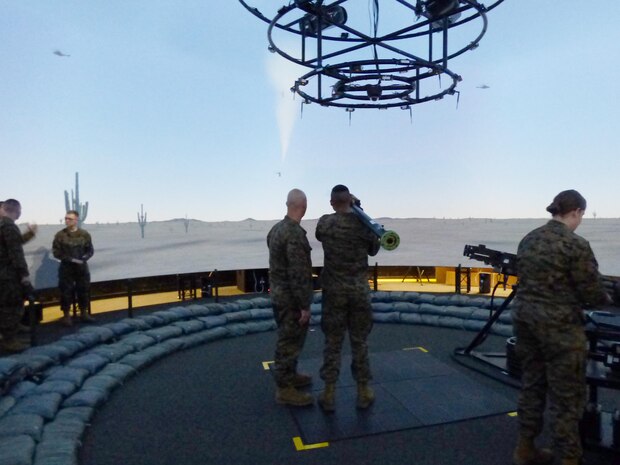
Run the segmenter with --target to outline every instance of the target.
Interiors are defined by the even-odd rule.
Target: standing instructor
[[[75,295],[76,295],[82,321],[87,323],[95,321],[89,314],[90,272],[87,262],[94,254],[94,250],[90,234],[85,230],[78,227],[79,213],[73,209],[65,213],[65,228],[55,234],[52,248],[54,257],[61,262],[58,272],[61,306],[64,315],[61,323],[66,326],[72,326],[72,321],[70,315],[70,309]]]
[[[277,403],[295,406],[305,406],[313,403],[313,397],[308,393],[299,390],[298,388],[311,384],[311,377],[297,372],[297,360],[305,342],[310,316],[310,306],[313,297],[311,251],[305,230],[299,225],[307,209],[307,201],[305,193],[298,189],[293,189],[288,194],[286,203],[287,213],[283,220],[274,225],[267,235],[267,243],[269,250],[269,274],[272,306],[277,326],[277,343],[275,353],[274,370],[277,387],[276,396]]]

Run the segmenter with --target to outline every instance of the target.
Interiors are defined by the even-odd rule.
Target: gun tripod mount
[[[517,285],[513,285],[510,293],[502,303],[497,310],[493,311],[493,300],[498,286],[503,283],[499,282],[494,286],[491,301],[491,313],[487,322],[466,348],[455,348],[453,355],[456,361],[471,368],[475,367],[463,363],[463,359],[472,359],[478,362],[482,362],[486,367],[497,369],[507,378],[501,380],[516,386],[519,380],[511,377],[514,373],[509,368],[509,363],[506,351],[502,352],[483,352],[475,350],[487,339],[492,327],[498,320],[516,296]],[[495,272],[501,273],[504,277],[503,284],[507,282],[508,276],[517,276],[516,254],[489,249],[485,245],[481,244],[477,246],[471,245],[465,245],[464,256],[480,261],[492,267]]]

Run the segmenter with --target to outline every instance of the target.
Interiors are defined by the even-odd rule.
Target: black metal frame
[[[483,363],[487,366],[495,369],[499,369],[502,374],[510,377],[508,370],[506,358],[506,352],[482,352],[474,350],[484,342],[490,333],[491,328],[497,321],[510,304],[516,295],[517,290],[517,286],[513,286],[512,290],[502,303],[499,308],[492,313],[489,319],[480,331],[475,336],[467,347],[463,348],[456,348],[453,353],[458,361],[458,357],[467,357]],[[493,292],[493,297],[500,283],[499,281],[495,286]],[[514,384],[516,382],[508,381],[509,384]]]
[[[323,106],[345,108],[348,112],[358,108],[387,109],[397,107],[409,109],[414,105],[442,98],[457,93],[456,88],[462,77],[447,68],[449,60],[477,47],[487,30],[488,22],[486,14],[505,0],[497,0],[487,7],[475,0],[458,0],[458,8],[436,17],[429,15],[426,0],[394,0],[392,7],[401,7],[416,20],[395,31],[378,35],[378,3],[376,3],[375,32],[373,36],[333,19],[328,13],[332,8],[344,8],[348,0],[339,0],[329,3],[319,0],[295,0],[277,10],[272,18],[267,17],[258,8],[250,6],[245,0],[238,0],[250,13],[269,24],[267,33],[269,50],[296,64],[312,69],[296,80],[290,90],[303,98],[302,104],[317,103]],[[450,50],[449,33],[452,29],[478,19],[481,23],[480,30],[473,39]],[[431,91],[427,90],[423,96],[420,89],[429,77],[446,75],[452,83],[445,90]],[[298,50],[292,52],[274,37],[277,31],[300,37],[301,41]],[[316,32],[309,32],[300,26],[309,17],[319,25]],[[411,50],[424,46],[427,50],[425,58],[414,54]],[[336,28],[337,34],[324,33],[322,25]],[[311,91],[303,88],[311,81],[317,82]],[[435,54],[435,41],[440,41],[440,53]],[[371,56],[360,58],[358,54],[369,50]],[[380,58],[379,50],[389,55]],[[328,63],[329,60],[343,60],[336,63]],[[328,86],[334,90],[328,92]]]

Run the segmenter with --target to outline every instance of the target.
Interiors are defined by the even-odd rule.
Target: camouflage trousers
[[[58,273],[59,278],[60,304],[62,311],[69,311],[74,300],[74,296],[77,296],[77,302],[80,310],[87,310],[89,303],[90,273],[84,266],[76,264],[69,264],[61,263]]]
[[[367,339],[373,326],[372,309],[369,295],[364,293],[338,293],[324,291],[322,297],[322,312],[321,327],[325,337],[324,354],[323,364],[320,370],[320,376],[327,383],[335,383],[339,377],[341,362],[341,355],[344,338],[348,330],[352,356],[351,369],[353,377],[358,383],[364,383],[370,381],[372,377],[369,364]]]
[[[308,329],[308,324],[302,326],[298,321],[301,315],[300,310],[273,304],[274,317],[277,324],[277,340],[274,361],[274,372],[276,383],[279,387],[284,387],[291,386],[297,370],[297,364],[299,355],[304,345]]]
[[[517,339],[515,351],[522,368],[522,385],[518,405],[518,413],[521,436],[535,438],[541,433],[544,425],[543,418],[547,397],[549,401],[550,418],[552,423],[552,436],[555,448],[563,458],[579,458],[583,455],[579,431],[579,424],[586,403],[586,377],[585,372],[587,352],[587,341],[583,327],[577,325],[551,326],[543,324],[530,325],[519,321],[513,321]]]
[[[5,340],[10,340],[14,338],[18,331],[18,326],[21,321],[24,312],[22,288],[20,282],[16,280],[0,280],[0,333]]]

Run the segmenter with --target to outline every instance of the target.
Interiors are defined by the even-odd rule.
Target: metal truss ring
[[[272,23],[273,19],[266,16],[256,7],[251,6],[246,0],[238,0],[245,9],[258,18],[268,24]],[[478,5],[483,11],[488,12],[492,10],[505,0],[497,0],[490,5],[486,6],[475,0],[460,0],[469,4],[474,7]],[[276,28],[298,35],[303,35],[299,29],[296,29],[292,26],[297,26],[297,21],[287,24],[274,24]],[[449,25],[451,29],[476,18],[477,14]],[[286,11],[299,8],[293,1],[287,6],[283,6],[278,9],[278,13],[282,11]],[[325,40],[343,41],[352,40],[343,38],[339,36],[334,36],[324,35]],[[394,0],[397,2],[415,11],[415,7],[410,1],[402,0]],[[421,27],[429,25],[433,21],[424,21],[415,27]],[[348,0],[338,0],[328,5],[339,5],[344,3]],[[428,31],[419,33],[422,35],[428,34]]]
[[[350,109],[361,108],[371,108],[384,109],[398,107],[407,107],[428,101],[441,99],[446,95],[453,95],[461,77],[438,64],[405,59],[386,59],[384,60],[362,60],[343,63],[313,70],[296,80],[291,90],[301,96],[305,103],[316,103],[320,105]],[[430,78],[439,78],[445,75],[451,80],[450,86],[442,90],[426,95],[422,95],[422,84]],[[314,83],[316,80],[316,95],[312,95],[306,88]],[[325,88],[331,88],[329,96],[323,96]],[[326,80],[334,84],[324,85]]]

